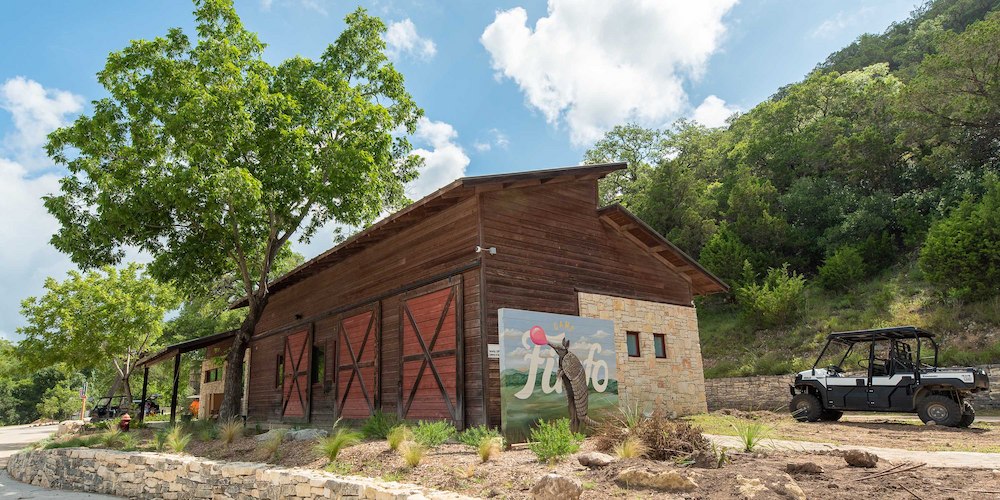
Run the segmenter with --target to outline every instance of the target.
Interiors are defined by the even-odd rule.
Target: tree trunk
[[[131,408],[133,399],[130,385],[129,380],[132,372],[131,370],[126,372],[123,378],[123,385],[124,399],[121,405],[127,408]]]
[[[107,392],[105,397],[109,398],[114,397],[119,388],[121,384],[122,379],[121,375],[116,373],[114,381]]]
[[[243,360],[251,338],[267,301],[267,295],[255,305],[251,303],[248,307],[248,313],[235,336],[230,350],[226,358],[226,365],[223,376],[224,380],[223,398],[220,409],[220,420],[226,420],[241,415],[241,401],[243,394]]]

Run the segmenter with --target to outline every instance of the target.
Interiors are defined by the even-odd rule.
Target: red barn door
[[[310,329],[290,333],[285,337],[283,358],[284,362],[283,370],[282,415],[283,419],[291,421],[304,421],[308,419],[311,387],[310,378],[311,334]]]
[[[405,418],[450,419],[460,430],[464,426],[463,380],[461,310],[462,294],[461,281],[458,277],[403,296],[400,308],[400,316],[402,348],[401,365],[401,416]]]
[[[379,318],[377,304],[373,304],[363,311],[346,314],[339,320],[336,362],[337,412],[340,417],[351,419],[363,419],[371,415],[377,407],[378,381],[377,383],[379,349],[377,335]]]

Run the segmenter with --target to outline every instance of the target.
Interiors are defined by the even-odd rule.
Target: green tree
[[[131,264],[120,270],[110,266],[82,274],[73,270],[65,281],[59,282],[51,278],[47,279],[44,286],[46,293],[40,297],[29,297],[22,302],[21,311],[28,324],[17,331],[25,337],[18,345],[19,354],[34,368],[61,363],[71,370],[94,369],[110,362],[123,383],[124,394],[131,401],[129,379],[136,364],[162,334],[164,315],[179,305],[179,299],[173,289],[144,274],[140,265]]]
[[[45,391],[40,402],[36,406],[36,410],[41,417],[51,419],[62,419],[71,416],[79,416],[82,409],[82,401],[79,395],[79,389],[82,385],[82,379],[74,380],[68,379],[59,382],[54,386]]]
[[[420,162],[401,130],[413,133],[421,113],[385,54],[384,23],[360,9],[347,16],[345,29],[317,60],[297,56],[274,66],[263,60],[264,44],[242,24],[230,0],[196,0],[194,42],[179,27],[154,40],[139,40],[111,55],[98,77],[110,96],[94,103],[93,113],[50,135],[49,155],[71,173],[61,183],[61,193],[46,200],[47,208],[62,224],[52,243],[85,267],[118,261],[126,245],[140,248],[152,256],[151,273],[162,280],[174,282],[189,295],[201,293],[219,277],[233,272],[239,279],[248,310],[228,356],[225,385],[221,414],[224,419],[238,414],[243,355],[269,298],[268,281],[274,277],[276,255],[295,234],[305,242],[330,220],[358,227],[404,202],[403,184],[414,177]]]
[[[825,289],[842,291],[846,290],[861,280],[866,274],[865,262],[858,250],[853,247],[847,246],[838,249],[828,257],[819,269],[819,276],[820,282]]]
[[[975,163],[996,161],[1000,145],[1000,12],[993,12],[982,21],[973,24],[961,34],[950,32],[944,34],[939,42],[940,53],[928,56],[918,67],[916,75],[902,99],[903,105],[911,111],[914,128],[929,129],[923,134],[933,140],[939,135],[945,136],[950,143],[964,144],[963,149]]]
[[[995,175],[986,180],[990,188],[978,203],[971,198],[964,199],[948,216],[934,224],[929,231],[924,245],[920,252],[919,263],[927,278],[931,281],[947,288],[957,295],[974,297],[996,295],[1000,290],[1000,182]]]
[[[639,197],[642,190],[648,181],[653,166],[665,158],[668,150],[665,131],[649,129],[631,123],[616,126],[584,153],[584,163],[589,164],[608,163],[622,161],[627,164],[626,169],[611,173],[599,182],[599,194],[601,202],[606,205],[618,202],[627,207],[632,207]]]

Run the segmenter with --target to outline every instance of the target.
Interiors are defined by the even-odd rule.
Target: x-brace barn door
[[[282,414],[283,420],[297,422],[308,420],[310,408],[310,393],[311,389],[310,378],[310,362],[312,341],[310,328],[288,334],[285,338],[283,359],[284,363],[283,369],[284,373],[282,399]]]
[[[368,418],[378,407],[378,399],[379,323],[380,319],[378,303],[374,303],[362,310],[347,313],[339,319],[336,362],[337,412],[340,417],[351,419]]]
[[[402,298],[400,308],[401,340],[402,338],[400,417],[407,418],[450,419],[461,429],[464,425],[464,399],[462,305],[462,288],[461,275],[410,293]]]

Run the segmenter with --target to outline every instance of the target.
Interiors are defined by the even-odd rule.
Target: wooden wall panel
[[[486,244],[497,248],[497,254],[486,258],[484,262],[487,343],[498,343],[497,310],[504,307],[574,315],[578,314],[577,290],[690,306],[692,297],[689,283],[603,222],[597,215],[597,188],[595,180],[578,181],[487,192],[482,195],[482,232]],[[499,365],[497,360],[489,360],[488,414],[490,425],[500,425]]]
[[[401,390],[399,372],[400,343],[399,338],[398,298],[386,294],[460,269],[459,275],[471,281],[462,300],[466,356],[465,373],[467,382],[464,395],[469,401],[465,417],[467,422],[483,422],[483,404],[478,294],[479,284],[477,264],[479,257],[473,249],[479,245],[477,199],[470,198],[440,212],[338,264],[298,283],[271,298],[252,342],[254,353],[250,369],[259,371],[251,375],[250,406],[248,413],[257,421],[278,421],[281,413],[275,414],[275,403],[269,402],[273,391],[262,379],[274,376],[273,359],[282,346],[271,339],[284,336],[283,330],[302,324],[315,323],[317,341],[326,344],[328,382],[313,384],[312,424],[318,425],[333,422],[336,409],[334,401],[337,388],[334,379],[333,356],[337,335],[333,317],[343,308],[362,304],[368,299],[380,297],[382,310],[394,312],[380,314],[381,336],[379,348],[381,381],[378,388],[381,410],[395,414]]]

